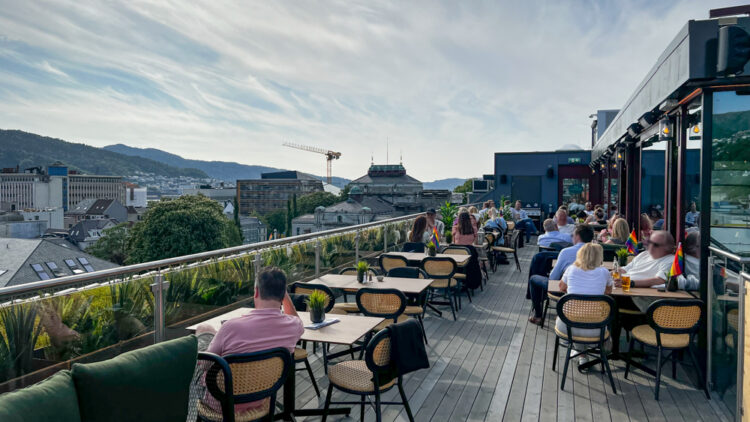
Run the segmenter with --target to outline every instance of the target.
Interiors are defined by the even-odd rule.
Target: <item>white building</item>
[[[12,211],[17,210],[30,209],[63,208],[63,184],[61,179],[48,176],[40,173],[0,173],[0,210]]]
[[[137,185],[129,183],[125,183],[126,191],[125,206],[127,207],[131,206],[137,208],[147,208],[147,187],[140,187]]]
[[[43,221],[47,222],[47,229],[61,229],[65,228],[64,221],[64,213],[62,207],[58,208],[51,208],[39,210],[35,209],[29,209],[18,211],[25,221]]]

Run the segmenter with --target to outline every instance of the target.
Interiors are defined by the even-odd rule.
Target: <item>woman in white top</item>
[[[603,260],[603,249],[599,244],[587,243],[577,251],[575,262],[570,266],[565,271],[560,282],[560,287],[561,291],[572,294],[591,295],[599,295],[608,294],[612,292],[613,282],[609,270],[602,266]],[[574,336],[591,337],[597,337],[600,333],[600,329],[573,329],[572,333]],[[567,327],[558,317],[556,321],[556,328],[561,332],[566,333]]]

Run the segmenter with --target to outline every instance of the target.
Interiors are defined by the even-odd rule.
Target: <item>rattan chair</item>
[[[396,289],[362,288],[357,291],[356,300],[360,309],[365,316],[369,316],[386,318],[372,330],[379,331],[394,323],[401,322],[409,318],[404,313],[407,301],[405,295],[400,291]]]
[[[430,285],[427,306],[434,310],[438,315],[442,316],[442,312],[435,308],[435,305],[450,305],[454,320],[457,320],[456,316],[458,282],[454,277],[456,270],[456,263],[452,258],[446,257],[425,257],[421,263],[421,269],[426,273],[429,278],[434,280]],[[445,301],[437,301],[433,299],[437,293],[446,299]]]
[[[659,400],[659,391],[662,365],[670,358],[673,362],[673,377],[676,377],[676,371],[675,352],[687,349],[693,364],[696,369],[700,385],[710,400],[710,396],[703,381],[703,376],[691,346],[701,324],[703,301],[695,299],[687,300],[663,299],[654,302],[649,306],[646,313],[648,324],[636,326],[632,329],[624,377],[628,377],[633,348],[636,341],[643,345],[657,349],[655,393],[655,399]],[[670,352],[666,359],[662,360],[662,350],[666,350]]]
[[[501,246],[493,246],[492,249],[493,251],[503,253],[509,253],[513,254],[516,265],[519,272],[521,269],[517,251],[518,247],[520,231],[514,230],[511,235],[509,243],[511,247]]]
[[[457,263],[457,271],[454,277],[459,283],[459,291],[466,291],[469,301],[472,302],[472,294],[471,290],[466,288],[465,285],[466,276],[465,271],[466,265],[468,265],[469,261],[465,261],[462,265]],[[468,246],[458,245],[449,245],[444,247],[442,253],[448,255],[465,255],[472,256]],[[461,309],[461,303],[459,297],[459,309]],[[480,288],[482,287],[480,282]]]
[[[374,407],[376,414],[376,418],[378,422],[382,421],[381,405],[394,405],[402,404],[405,408],[409,421],[414,421],[403,387],[402,377],[400,373],[396,378],[381,383],[380,376],[381,371],[391,368],[391,353],[390,330],[383,330],[374,335],[365,347],[364,360],[355,360],[338,363],[330,368],[328,373],[329,383],[324,409],[323,422],[325,422],[331,404],[360,405],[360,421],[364,421],[365,406],[367,397],[374,395],[375,399]],[[331,402],[333,387],[346,393],[360,396],[360,402]],[[398,387],[402,402],[381,402],[381,394],[391,389],[394,385]]]
[[[379,258],[379,265],[383,274],[387,274],[391,269],[403,267],[408,267],[408,260],[402,256],[398,255],[388,254],[382,254]]]
[[[329,313],[333,311],[335,304],[334,292],[327,286],[320,284],[295,282],[290,286],[292,293],[300,295],[309,295],[315,290],[323,291],[328,298],[323,312]],[[295,347],[294,358],[294,363],[304,363],[304,368],[295,368],[296,371],[306,370],[317,395],[320,396],[320,392],[308,358],[308,353],[306,349],[306,342],[302,342],[302,347]],[[315,351],[316,344],[313,345]],[[323,345],[324,348],[329,345]],[[346,313],[342,311],[340,313]]]
[[[486,249],[486,253],[489,265],[492,272],[496,272],[497,264],[497,259],[496,254],[493,249],[499,232],[485,232]]]
[[[542,329],[547,318],[551,302],[555,304],[555,308],[556,310],[556,305],[558,301],[562,295],[561,293],[557,293],[547,292],[547,296],[544,302],[544,307],[540,324],[540,326]]]
[[[220,405],[222,411],[217,411],[203,398],[199,398],[197,403],[198,421],[217,422],[244,422],[265,420],[269,421],[273,420],[277,393],[286,381],[293,365],[291,354],[286,348],[275,348],[270,350],[244,354],[235,354],[222,357],[212,353],[202,352],[198,354],[199,365],[206,365],[205,380],[207,391]],[[242,412],[235,413],[235,404],[263,401],[261,405]]]
[[[428,344],[423,320],[427,299],[427,289],[417,296],[407,297],[411,305],[408,303],[404,310],[404,314],[408,316],[415,317],[418,321],[422,329],[423,337],[425,344]],[[388,277],[408,278],[417,278],[424,279],[428,278],[424,271],[415,267],[401,267],[392,269],[387,274]]]
[[[564,389],[573,343],[582,344],[587,348],[582,353],[601,358],[602,372],[606,371],[614,393],[616,394],[616,389],[604,345],[610,334],[608,327],[615,313],[616,303],[612,297],[605,295],[592,295],[566,294],[557,301],[557,315],[566,326],[566,331],[560,331],[555,324],[555,332],[556,336],[553,354],[552,369],[556,369],[558,349],[562,340],[567,349],[565,362],[560,389]],[[572,333],[573,329],[599,329],[599,335],[590,337],[579,336]]]
[[[347,293],[356,294],[356,290],[350,289],[342,289],[343,297],[344,302],[335,304],[334,308],[347,313],[359,313],[361,312],[356,303],[357,302],[348,302]],[[357,275],[357,269],[354,267],[348,267],[343,269],[338,273],[341,275]],[[369,272],[374,278],[377,274],[372,269]]]

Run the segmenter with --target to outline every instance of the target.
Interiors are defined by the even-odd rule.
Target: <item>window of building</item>
[[[88,260],[84,257],[81,257],[77,258],[80,263],[87,272],[94,272],[94,270],[92,266],[90,264]]]
[[[46,262],[47,267],[51,270],[55,277],[60,277],[65,275],[65,273],[54,263],[56,262]]]
[[[84,271],[80,269],[80,268],[73,259],[65,259],[64,261],[70,270],[75,274],[80,274],[84,273]]]
[[[9,271],[7,270],[0,269],[0,276],[1,276]]]
[[[31,264],[32,269],[33,269],[41,280],[50,280],[51,278],[47,272],[44,269],[41,264]]]

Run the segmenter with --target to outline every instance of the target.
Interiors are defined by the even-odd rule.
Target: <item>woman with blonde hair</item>
[[[620,245],[624,245],[627,240],[629,236],[630,232],[629,226],[626,220],[622,218],[617,218],[612,225],[612,233],[609,239],[604,243],[611,244]]]
[[[586,243],[577,252],[575,262],[566,269],[560,282],[560,288],[562,292],[573,294],[590,295],[599,295],[608,294],[612,292],[613,282],[609,270],[602,266],[603,260],[603,249],[601,245],[590,243]],[[575,329],[571,332],[574,336],[591,337],[599,336],[600,329]],[[566,332],[567,328],[563,322],[558,318],[556,322],[556,329],[564,333]]]

